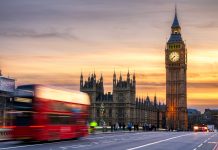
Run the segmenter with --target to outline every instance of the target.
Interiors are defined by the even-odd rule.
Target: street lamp
[[[100,121],[103,127],[104,123],[104,120],[103,120],[105,108],[104,109],[104,105],[105,104],[101,103],[100,108]]]
[[[4,98],[4,102],[3,111],[3,127],[7,126],[6,125],[6,101],[7,103],[6,98]]]

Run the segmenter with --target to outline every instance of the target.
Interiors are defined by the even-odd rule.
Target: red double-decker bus
[[[46,141],[67,139],[80,137],[88,135],[88,129],[87,124],[90,101],[88,95],[84,93],[75,91],[69,91],[47,86],[39,85],[25,85],[17,87],[17,89],[13,105],[14,107],[14,121],[13,138],[19,140],[27,140]]]

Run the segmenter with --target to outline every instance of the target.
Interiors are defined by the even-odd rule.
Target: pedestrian
[[[119,124],[119,130],[121,130],[121,128],[122,124],[120,122]]]
[[[149,131],[153,130],[152,129],[152,127],[150,123],[149,125]]]
[[[123,124],[123,130],[125,130],[125,124]]]
[[[127,127],[130,132],[131,130],[130,127],[131,129],[131,124],[129,122]]]
[[[116,128],[117,131],[119,127],[119,125],[116,121],[115,129]]]
[[[111,132],[113,132],[113,125],[111,123]]]

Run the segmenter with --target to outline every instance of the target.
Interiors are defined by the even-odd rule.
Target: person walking
[[[115,129],[116,128],[117,131],[119,127],[119,125],[116,121]]]

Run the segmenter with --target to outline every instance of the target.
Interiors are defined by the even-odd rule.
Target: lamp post
[[[4,98],[4,102],[3,111],[3,127],[7,126],[6,125],[6,101],[7,103],[6,98]]]
[[[105,104],[101,103],[100,108],[100,122],[103,128],[103,132],[104,131],[104,127],[105,123],[103,118],[104,116],[104,112],[105,110],[104,105]]]

